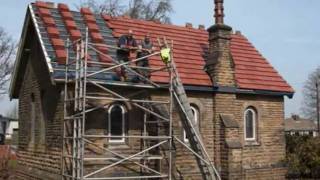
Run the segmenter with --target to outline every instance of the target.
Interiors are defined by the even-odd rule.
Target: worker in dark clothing
[[[139,44],[139,50],[137,54],[137,58],[141,58],[149,55],[153,52],[154,48],[149,34],[148,33],[142,41],[140,46]],[[149,68],[149,59],[147,58],[142,59],[144,60],[137,61],[136,65],[143,68]],[[147,78],[150,78],[150,73],[149,69],[138,69],[138,72],[142,75]]]
[[[117,51],[117,56],[120,63],[128,62],[130,59],[131,54],[136,53],[137,48],[137,44],[135,38],[134,39],[132,30],[129,30],[127,35],[122,35],[119,39],[118,45],[119,49]],[[125,81],[127,78],[127,74],[125,70],[122,66],[120,70],[117,70],[120,77],[121,81]]]

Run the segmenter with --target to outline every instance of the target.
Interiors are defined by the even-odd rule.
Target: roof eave
[[[30,20],[30,15],[29,8],[28,6],[27,10],[23,26],[23,28],[20,40],[16,57],[14,65],[13,75],[12,76],[9,88],[9,97],[11,100],[16,97],[14,94],[16,86],[16,80],[20,66],[20,62],[21,56],[25,42],[27,31],[27,30],[29,26]]]
[[[36,22],[36,17],[31,4],[29,4],[27,10],[24,22],[21,38],[20,40],[16,58],[14,65],[13,75],[11,79],[9,90],[9,96],[10,100],[17,98],[19,97],[16,93],[15,95],[16,89],[16,81],[19,71],[21,62],[21,58],[26,38],[29,25],[30,25],[31,22],[35,28],[36,34],[41,46],[42,51],[44,55],[45,59],[47,63],[47,67],[50,73],[53,73],[53,69],[51,65],[51,60],[48,55],[43,42],[42,39],[38,25]],[[54,85],[54,79],[51,78],[51,81]]]
[[[241,89],[237,89],[238,92],[241,93],[255,94],[266,95],[281,96],[286,96],[291,99],[292,97],[293,99],[294,93],[294,92],[277,91],[263,90],[257,90]]]
[[[292,98],[294,94],[294,92],[273,91],[267,90],[259,90],[247,89],[243,89],[235,87],[214,86],[206,86],[188,85],[184,85],[185,89],[188,91],[192,91],[211,92],[232,93],[241,94],[263,95],[276,96],[287,96],[288,98]]]
[[[294,93],[294,92],[276,91],[264,90],[246,89],[239,88],[235,87],[230,87],[218,86],[214,86],[213,89],[216,92],[232,93],[243,94],[263,95],[276,96],[286,96],[291,99],[293,97]]]

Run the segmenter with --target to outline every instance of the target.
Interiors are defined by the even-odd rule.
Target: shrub
[[[320,137],[315,138],[310,136],[306,136],[286,135],[286,155],[287,153],[286,159],[289,168],[288,175],[289,178],[298,178],[296,177],[305,178],[320,178]]]

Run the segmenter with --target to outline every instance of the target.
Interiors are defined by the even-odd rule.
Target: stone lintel
[[[241,149],[242,147],[241,143],[239,142],[241,141],[235,140],[226,140],[226,144],[229,149]]]
[[[233,115],[227,114],[220,114],[220,117],[223,123],[226,128],[239,128],[239,125],[237,121],[235,119],[234,121]]]

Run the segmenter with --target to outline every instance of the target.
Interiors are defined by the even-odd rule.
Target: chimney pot
[[[185,27],[189,28],[193,28],[193,27],[192,23],[186,23]]]
[[[200,30],[205,30],[205,26],[203,25],[199,25],[198,28]]]
[[[296,121],[300,119],[299,115],[293,114],[292,117],[293,120],[297,120]]]
[[[215,12],[214,16],[215,18],[215,24],[224,24],[224,11],[223,2],[225,1],[221,0],[214,0],[215,6],[214,10]]]

